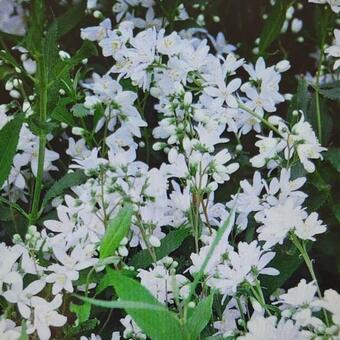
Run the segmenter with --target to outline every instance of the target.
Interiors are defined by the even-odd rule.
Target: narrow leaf
[[[109,256],[113,255],[116,249],[119,247],[120,243],[130,229],[132,216],[133,214],[133,210],[131,205],[127,205],[120,210],[117,215],[114,219],[110,221],[105,234],[102,239],[100,247],[100,258],[102,259]]]
[[[166,237],[162,239],[160,247],[156,248],[155,250],[157,261],[168,255],[179,247],[180,247],[185,238],[187,238],[190,234],[190,230],[186,228],[180,228],[180,229],[169,232]],[[146,268],[154,262],[150,254],[147,250],[143,250],[135,254],[129,264],[137,268]]]
[[[260,36],[259,49],[259,55],[263,55],[271,44],[279,35],[281,31],[283,25],[286,18],[286,13],[291,4],[291,1],[276,1],[272,11],[269,16],[265,23]]]
[[[167,313],[167,309],[161,305],[162,306],[157,306],[152,304],[140,302],[131,301],[123,300],[111,301],[101,300],[75,295],[78,298],[86,303],[86,304],[93,305],[100,307],[114,309],[126,309],[141,310],[158,311],[162,312],[166,311]],[[73,304],[71,306],[71,311],[73,311],[73,307],[72,306],[78,306]]]
[[[200,301],[194,310],[186,325],[189,334],[191,339],[196,339],[201,333],[208,323],[211,318],[212,313],[213,295],[212,293],[211,295]]]
[[[8,122],[0,131],[0,148],[1,152],[0,157],[0,188],[2,187],[10,172],[13,159],[15,155],[19,138],[19,136],[23,121],[23,117],[21,115],[17,115],[17,116]]]
[[[67,174],[59,180],[52,185],[45,195],[42,204],[44,208],[50,200],[60,195],[67,189],[73,186],[76,186],[81,184],[85,182],[87,178],[83,171],[79,170],[76,171],[71,173]]]

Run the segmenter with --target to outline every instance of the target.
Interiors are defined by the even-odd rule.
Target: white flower
[[[326,309],[327,310],[332,313],[332,319],[335,324],[339,326],[340,326],[340,297],[339,293],[332,289],[329,289],[324,292],[324,298],[315,302],[315,305]]]
[[[238,285],[245,281],[250,282],[248,283],[253,284],[259,274],[268,275],[278,275],[279,273],[275,268],[266,268],[267,264],[274,258],[275,254],[274,252],[264,252],[255,239],[254,241],[250,243],[242,242],[238,243],[238,251],[230,251],[228,254],[228,260],[222,264],[217,266],[217,279],[212,281],[216,288],[220,289],[223,295],[233,293],[235,293]]]
[[[261,316],[254,313],[251,319],[247,324],[248,332],[246,335],[240,336],[236,339],[241,340],[275,340],[293,340],[302,339],[302,336],[299,331],[299,327],[292,322],[294,321],[282,319],[277,323],[277,320],[275,316],[271,316],[267,318]]]
[[[263,217],[261,217],[259,221],[263,223],[257,230],[259,234],[258,239],[265,242],[264,248],[266,249],[270,248],[278,243],[282,244],[287,235],[289,231],[297,227],[302,223],[307,214],[301,207],[302,206],[297,206],[295,202],[292,198],[288,198],[285,202],[273,207],[268,208],[263,211]]]
[[[311,304],[314,300],[317,289],[315,282],[312,281],[306,284],[306,280],[302,279],[299,283],[297,287],[292,288],[288,289],[287,293],[283,294],[279,296],[279,302],[282,303],[287,304],[294,307],[305,307]]]
[[[340,29],[335,29],[334,31],[335,41],[334,45],[331,46],[326,49],[325,52],[329,55],[337,59],[333,67],[335,71],[340,65]],[[339,5],[339,11],[340,9],[340,3]]]
[[[321,146],[310,124],[304,120],[304,117],[302,116],[299,122],[292,127],[291,133],[288,138],[288,146],[285,150],[285,155],[286,159],[292,158],[292,154],[290,151],[290,147],[293,145],[296,149],[299,158],[306,171],[311,172],[315,172],[315,165],[309,159],[317,159],[322,158],[321,152],[327,149]]]
[[[51,302],[47,302],[47,301],[40,297],[32,297],[32,304],[34,307],[34,326],[36,330],[40,340],[46,340],[50,339],[51,335],[50,326],[57,327],[61,327],[67,322],[67,318],[56,311],[56,309],[60,307],[62,303],[62,295],[57,295]]]
[[[75,270],[71,270],[64,266],[62,266],[58,264],[53,264],[48,267],[48,271],[54,272],[46,276],[45,280],[49,283],[53,283],[52,292],[53,296],[58,294],[64,289],[69,292],[71,293],[75,290],[73,288],[72,281],[76,281],[79,277],[79,273]]]
[[[314,235],[318,234],[323,233],[326,231],[326,227],[323,225],[321,220],[318,220],[318,215],[316,212],[312,212],[303,223],[297,225],[295,231],[294,231],[297,236],[301,239],[306,240],[310,240],[315,241]]]
[[[259,168],[264,166],[270,161],[276,158],[277,158],[278,153],[282,151],[284,147],[279,138],[277,138],[273,137],[273,135],[271,131],[268,137],[267,137],[259,135],[256,136],[261,139],[254,144],[259,148],[259,154],[251,158],[250,161],[253,167]]]
[[[22,248],[18,245],[16,245],[12,247],[8,247],[4,244],[6,243],[1,243],[0,246],[0,294],[2,291],[2,287],[4,282],[7,282],[11,280],[15,277],[19,275],[16,271],[12,272],[13,267],[15,263],[19,258],[22,254]]]
[[[11,283],[11,288],[6,291],[3,295],[9,302],[17,304],[18,309],[23,318],[29,319],[31,314],[32,300],[33,296],[37,294],[44,288],[46,283],[42,280],[32,281],[27,287],[23,289],[23,278],[19,275],[7,283]]]
[[[107,35],[107,31],[111,29],[111,23],[110,19],[106,19],[102,22],[101,22],[99,26],[88,27],[84,29],[81,29],[81,38],[85,40],[96,41],[100,41],[104,39]]]
[[[17,340],[20,338],[21,332],[19,327],[16,327],[15,323],[11,320],[7,319],[1,319],[0,322],[0,339],[13,340]]]
[[[221,78],[217,80],[217,84],[216,82],[217,87],[207,86],[204,90],[208,95],[222,99],[224,100],[229,107],[233,108],[237,108],[238,106],[237,100],[233,94],[236,90],[238,90],[241,85],[241,79],[237,78],[232,80],[226,86],[226,83],[224,79],[222,79],[222,75],[221,73]]]
[[[148,270],[138,269],[138,276],[141,280],[142,285],[146,287],[160,302],[165,303],[165,302],[170,304],[174,302],[174,297],[178,289],[180,297],[184,297],[187,292],[185,285],[190,281],[182,275],[178,274],[172,274],[171,269],[167,269],[164,264],[165,259],[163,259],[164,262],[159,261],[154,267],[153,269]]]
[[[125,329],[123,333],[124,340],[125,339],[129,339],[133,338],[140,339],[146,339],[146,335],[143,332],[138,326],[134,320],[128,315],[124,318],[120,319],[121,324],[123,325]]]
[[[309,0],[309,2],[313,3],[324,4],[328,3],[331,7],[331,8],[335,13],[339,13],[340,11],[340,0]]]
[[[180,36],[176,33],[178,32],[174,32],[167,36],[165,36],[165,30],[163,29],[158,33],[157,44],[157,49],[159,53],[166,55],[171,56],[180,52],[181,48],[182,48],[181,43],[182,42]]]

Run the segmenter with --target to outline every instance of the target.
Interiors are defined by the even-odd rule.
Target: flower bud
[[[276,71],[280,72],[281,73],[287,71],[289,68],[290,70],[290,62],[287,60],[283,60],[279,62],[278,62],[275,67]]]
[[[85,132],[86,131],[82,128],[78,127],[73,127],[72,129],[72,133],[75,135],[83,136]]]

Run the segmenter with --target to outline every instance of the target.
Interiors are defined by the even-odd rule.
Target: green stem
[[[45,156],[46,144],[46,135],[44,131],[40,131],[39,140],[38,163],[37,175],[35,183],[32,206],[29,221],[29,225],[34,224],[38,217],[39,206],[42,187],[44,167]],[[46,83],[45,78],[45,70],[42,58],[39,58],[40,67],[39,74],[39,90],[40,94],[39,99],[39,120],[42,125],[46,122],[47,112],[47,101],[48,95]]]
[[[279,130],[267,120],[259,115],[259,114],[252,110],[241,102],[239,100],[238,102],[239,108],[249,113],[253,116],[260,120],[260,121],[270,129],[276,133],[281,137],[283,138],[283,136]]]
[[[324,52],[323,51],[323,43],[320,49],[320,58],[319,62],[316,76],[315,93],[315,100],[316,108],[317,120],[318,138],[320,143],[322,143],[322,126],[321,119],[320,100],[319,92],[320,84],[320,78],[322,65]]]
[[[313,264],[309,256],[305,246],[304,244],[300,242],[300,241],[295,234],[291,234],[291,240],[298,250],[303,258],[304,261],[311,276],[313,281],[315,282],[317,290],[317,293],[320,299],[322,299],[322,295],[315,272],[314,271]],[[323,308],[323,312],[325,320],[327,326],[329,326],[329,321],[327,313]]]

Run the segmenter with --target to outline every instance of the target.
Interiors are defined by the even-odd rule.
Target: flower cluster
[[[282,79],[291,66],[285,58],[270,66],[262,55],[252,63],[238,55],[236,47],[227,43],[222,32],[213,37],[204,27],[173,30],[174,22],[187,20],[189,15],[184,6],[177,3],[171,15],[160,0],[163,16],[156,16],[157,0],[117,0],[112,8],[116,21],[103,17],[105,2],[88,0],[85,11],[100,20],[98,25],[82,28],[80,34],[86,50],[98,46],[107,67],[88,67],[81,50],[74,54],[58,49],[54,67],[59,78],[50,80],[49,57],[45,59],[24,41],[13,49],[19,60],[7,58],[5,66],[15,70],[4,85],[12,102],[0,106],[0,144],[20,122],[12,159],[0,158],[0,164],[9,168],[1,187],[0,208],[9,207],[2,221],[15,224],[15,232],[0,245],[0,338],[21,339],[27,335],[40,340],[77,338],[83,340],[156,338],[150,326],[161,327],[165,316],[191,338],[204,336],[233,339],[340,339],[340,295],[333,288],[321,292],[308,251],[318,235],[326,232],[327,228],[317,213],[308,207],[307,196],[303,188],[309,174],[315,173],[326,149],[314,131],[306,112],[294,109],[290,120],[279,113],[291,96],[280,89]],[[280,257],[286,248],[296,257],[302,257],[313,280],[301,279],[297,285],[282,290]],[[7,0],[0,4],[0,32],[23,34],[25,29],[22,4]],[[125,309],[126,314],[117,314],[114,330],[110,323],[111,311],[105,322],[92,305]],[[335,30],[336,44],[324,50],[332,57],[339,58],[339,30]],[[44,44],[51,44],[58,31],[49,38],[51,27],[43,38]],[[338,1],[327,1],[335,13],[340,9]],[[276,278],[281,282],[273,288],[265,283]],[[294,21],[291,30],[300,31],[302,23]],[[23,231],[17,225],[26,221],[27,228]],[[53,181],[58,172],[64,174],[59,181]],[[74,72],[75,60],[80,61],[80,68]],[[129,299],[121,292],[136,287],[128,293]],[[174,338],[164,333],[158,332],[166,339]],[[125,285],[114,275],[122,275]],[[160,324],[155,324],[151,311]],[[30,89],[24,81],[32,81]],[[340,65],[336,59],[334,70]]]

